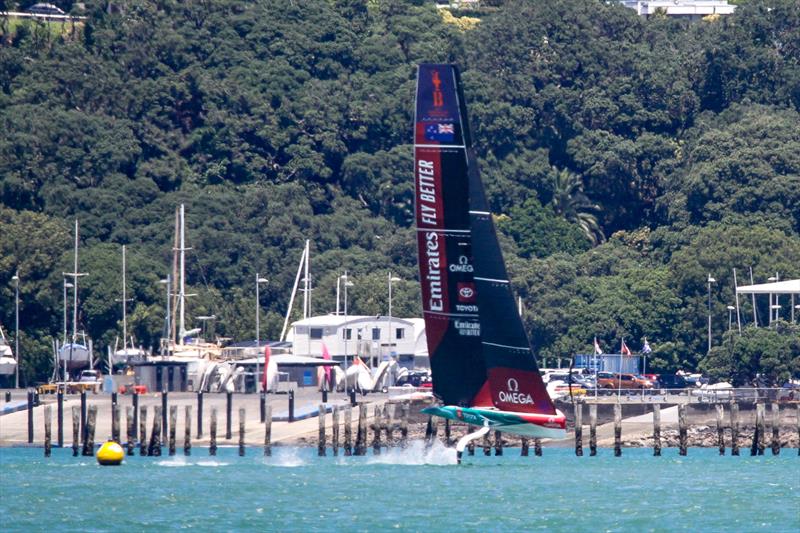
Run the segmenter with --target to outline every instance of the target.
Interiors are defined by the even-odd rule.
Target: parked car
[[[661,389],[685,389],[690,387],[690,386],[683,376],[672,374],[659,374],[657,378],[657,387]]]
[[[615,389],[634,390],[649,389],[653,388],[653,384],[648,380],[634,374],[623,373],[621,374],[605,372],[598,373],[597,386],[603,389]]]
[[[56,6],[52,4],[48,3],[36,3],[28,8],[26,12],[37,15],[65,15],[65,12]]]

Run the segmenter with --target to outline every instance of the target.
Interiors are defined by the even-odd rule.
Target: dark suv
[[[672,374],[658,374],[658,381],[656,387],[660,389],[685,389],[690,387],[690,385],[683,376]]]

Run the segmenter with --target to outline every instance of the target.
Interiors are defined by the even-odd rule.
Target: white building
[[[735,10],[737,6],[728,4],[727,0],[619,0],[624,6],[635,10],[638,15],[647,17],[658,13],[662,13],[671,17],[677,17],[693,19],[699,19],[711,15],[731,15]]]
[[[344,361],[346,356],[349,363],[357,355],[368,364],[376,365],[394,356],[401,366],[411,368],[429,366],[426,340],[423,320],[414,318],[410,319],[383,316],[341,315],[330,314],[312,317],[293,323],[288,339],[292,344],[292,354],[316,357],[322,357],[323,343],[333,360]]]

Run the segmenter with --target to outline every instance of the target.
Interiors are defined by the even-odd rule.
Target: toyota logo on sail
[[[516,378],[511,377],[507,381],[507,391],[500,391],[498,394],[500,401],[510,403],[522,405],[523,404],[533,404],[534,402],[530,394],[524,392],[520,393],[519,390],[519,383]]]

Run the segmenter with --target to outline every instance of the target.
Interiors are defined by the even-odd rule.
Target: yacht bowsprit
[[[442,402],[442,406],[425,409],[425,413],[482,426],[480,431],[463,437],[456,447],[460,455],[467,442],[493,429],[533,437],[564,438],[567,423],[563,414],[556,410],[539,373],[535,358],[517,310],[473,151],[458,69],[452,64],[423,64],[418,67],[414,140],[415,146],[415,213],[423,307],[435,394]]]

